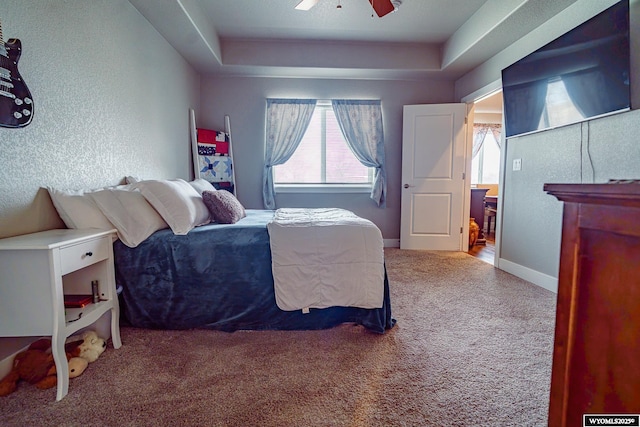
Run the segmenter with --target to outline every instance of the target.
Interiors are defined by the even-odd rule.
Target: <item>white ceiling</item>
[[[488,0],[405,0],[396,13],[388,14],[382,18],[372,17],[373,9],[367,0],[320,0],[310,11],[301,11],[294,8],[300,0],[203,0],[200,5],[211,20],[221,38],[266,38],[327,40],[381,42],[402,42],[443,43]],[[442,13],[454,9],[456,13]],[[342,6],[339,10],[337,4]]]
[[[481,99],[475,102],[474,110],[476,114],[497,114],[501,115],[503,110],[503,101],[502,92],[498,91],[493,93],[488,96]]]
[[[293,9],[300,0],[128,0],[201,74],[221,74],[290,77],[379,79],[434,79],[455,80],[493,56],[575,2],[577,0],[403,0],[397,12],[379,18],[373,15],[369,0],[322,0],[308,12]]]

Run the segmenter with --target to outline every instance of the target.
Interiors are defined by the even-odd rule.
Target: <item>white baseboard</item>
[[[401,247],[400,246],[400,239],[383,239],[383,243],[384,247],[397,248]]]
[[[558,288],[558,279],[556,278],[512,262],[501,258],[496,262],[498,268],[550,291],[556,293]]]

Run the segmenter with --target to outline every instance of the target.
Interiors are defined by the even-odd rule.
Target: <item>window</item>
[[[496,136],[492,131],[487,131],[482,144],[477,154],[472,161],[472,169],[471,184],[497,184],[499,181],[500,157],[500,146],[496,140]]]
[[[263,201],[266,209],[275,209],[276,182],[278,192],[369,192],[372,200],[381,208],[386,208],[386,177],[381,100],[357,100],[335,99],[329,103],[325,101],[319,104],[316,99],[286,99],[268,98],[266,112],[265,155],[263,181]],[[291,160],[303,140],[307,140],[306,135],[310,138],[312,148],[307,152],[308,141],[304,142],[297,157]],[[282,167],[276,176],[275,168],[282,165],[286,170],[294,170],[289,177],[283,177]],[[339,137],[338,127],[331,122],[338,122],[346,137],[346,141]],[[320,124],[308,127],[315,113]]]
[[[355,156],[347,144],[338,123],[330,102],[324,101],[318,101],[309,125],[297,149],[287,162],[273,167],[274,183],[281,191],[284,187],[303,186],[344,187],[345,185],[351,188],[360,186],[369,191],[372,185],[374,168],[365,167]]]

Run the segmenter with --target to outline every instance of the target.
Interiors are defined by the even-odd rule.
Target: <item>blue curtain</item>
[[[311,119],[316,103],[316,99],[267,99],[264,170],[263,171],[263,201],[265,209],[275,209],[275,192],[272,167],[286,162],[294,153],[306,131]]]
[[[386,179],[384,144],[381,103],[379,100],[333,100],[332,105],[336,118],[348,145],[358,160],[365,166],[375,168],[373,187],[371,193],[371,198],[383,209],[386,205],[386,194],[387,190]]]

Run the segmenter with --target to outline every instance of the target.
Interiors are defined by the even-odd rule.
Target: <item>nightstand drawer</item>
[[[109,254],[109,244],[111,244],[111,237],[106,237],[99,239],[93,240],[66,247],[60,249],[61,269],[63,275],[80,269],[100,261],[108,258]]]

